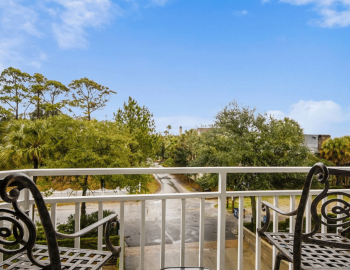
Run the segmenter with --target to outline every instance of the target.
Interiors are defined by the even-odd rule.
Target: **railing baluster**
[[[165,262],[165,236],[166,218],[166,200],[164,199],[162,199],[162,205],[161,212],[162,210],[161,223],[161,248],[160,257],[161,255],[160,262],[160,268],[164,268]]]
[[[141,265],[140,269],[143,270],[144,270],[144,266],[145,250],[145,209],[146,209],[144,200],[142,200],[141,203],[141,213],[140,232],[140,267]]]
[[[185,232],[186,210],[186,199],[181,199],[181,233],[180,231],[181,236],[180,243],[181,241],[180,248],[180,266],[183,267],[185,266]]]
[[[225,222],[226,218],[226,188],[227,174],[225,173],[219,173],[219,190],[220,194],[218,198],[218,216],[217,237],[217,270],[224,270],[225,268],[225,230],[226,226]]]
[[[122,270],[124,269],[124,256],[125,252],[124,235],[125,235],[124,230],[124,202],[120,202],[120,213],[119,217],[120,227],[120,231],[119,236],[120,234],[120,240],[121,252],[119,262],[119,269]]]
[[[238,224],[238,265],[237,270],[243,270],[243,235],[244,209],[244,198],[245,197],[241,196],[239,198],[239,205]]]
[[[102,250],[103,238],[103,226],[99,226],[98,231],[98,250]],[[104,202],[100,201],[98,203],[98,220],[104,219],[103,218],[103,203]]]
[[[295,221],[295,216],[291,216],[289,222],[289,231],[290,233],[294,233]],[[290,211],[294,211],[295,209],[295,195],[291,195],[290,198]],[[292,270],[293,268],[292,263],[289,263],[289,270]]]
[[[256,234],[256,241],[255,260],[255,268],[256,270],[260,270],[261,268],[261,239],[258,234],[257,231],[258,230],[255,230]],[[259,228],[261,228],[261,197],[257,197],[256,202],[256,229]]]
[[[75,204],[75,232],[76,232],[80,230],[80,203],[78,202],[76,203]],[[76,238],[75,239],[74,247],[76,248],[80,248],[80,237]]]
[[[327,226],[326,226],[322,224],[321,225],[321,233],[327,233]],[[322,199],[322,205],[324,205],[327,201],[327,197],[326,197]],[[327,223],[327,221],[323,216],[321,213],[321,220],[326,223]],[[327,205],[325,208],[325,212],[327,215]]]
[[[273,232],[278,232],[278,213],[275,211],[273,211]],[[274,245],[273,249],[272,264],[272,269],[274,269],[275,265],[275,259],[278,252],[278,251]],[[273,202],[274,206],[279,207],[279,196],[274,196],[273,198]]]
[[[343,195],[337,195],[337,199],[342,200],[343,200]],[[337,206],[341,207],[344,207],[344,205],[342,206],[342,203],[338,201],[337,204]],[[343,216],[343,214],[337,214],[337,218],[342,218]],[[338,223],[336,224],[341,224],[344,222],[340,220],[336,222]],[[340,229],[342,228],[340,227],[339,227]]]
[[[204,261],[204,231],[205,225],[204,227],[205,204],[205,198],[201,198],[200,203],[200,215],[199,234],[199,267],[203,267]]]
[[[24,211],[29,211],[28,214],[30,218],[31,216],[31,206],[29,202],[30,196],[30,194],[29,189],[25,189],[23,190],[24,196],[24,201],[23,208],[24,206]],[[24,239],[28,239],[29,237],[29,232],[27,226],[24,226]]]
[[[57,226],[57,204],[55,203],[51,203],[51,221],[54,228],[55,230]]]
[[[311,206],[312,196],[310,196],[312,195],[308,196],[308,198],[306,206],[306,212],[305,210],[306,216],[306,225],[305,230],[306,228],[306,233],[312,232],[311,231]]]

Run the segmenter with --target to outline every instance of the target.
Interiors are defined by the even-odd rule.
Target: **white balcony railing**
[[[295,195],[301,195],[301,190],[244,191],[227,191],[226,185],[227,173],[307,173],[310,167],[206,167],[204,168],[128,168],[80,169],[53,169],[19,170],[30,177],[37,176],[57,176],[80,175],[106,175],[139,174],[176,174],[199,173],[215,173],[219,174],[219,187],[217,192],[210,192],[163,194],[131,195],[122,195],[61,197],[45,198],[46,204],[51,204],[51,220],[56,227],[57,215],[57,203],[75,203],[76,230],[80,229],[80,202],[98,202],[99,219],[102,219],[103,202],[120,202],[119,220],[120,222],[120,238],[124,240],[124,202],[137,200],[141,202],[140,207],[140,214],[141,218],[140,227],[140,263],[141,269],[144,269],[145,261],[145,222],[146,218],[145,207],[145,202],[149,200],[161,200],[161,219],[160,268],[164,267],[166,254],[165,249],[166,207],[166,201],[176,199],[181,200],[180,257],[179,266],[185,266],[185,221],[186,199],[195,198],[200,199],[199,236],[199,257],[198,266],[203,266],[204,259],[204,236],[205,198],[218,198],[217,241],[217,270],[225,270],[225,229],[226,197],[239,197],[238,240],[238,252],[237,269],[243,270],[243,215],[244,197],[252,196],[256,196],[257,210],[256,224],[261,224],[261,200],[262,196],[273,196],[274,205],[278,206],[279,196],[290,196],[290,210],[294,210],[295,206]],[[27,189],[21,196],[21,203],[25,210],[31,210],[31,206],[34,202]],[[255,270],[261,269],[261,241],[258,236],[256,240],[255,263]],[[306,217],[306,230],[311,232],[311,217],[309,208],[307,208]],[[102,240],[103,234],[101,226],[98,231],[98,249],[102,249]],[[278,231],[278,214],[274,212],[273,215],[274,231]],[[124,262],[124,247],[122,244],[122,252],[120,258],[120,269],[123,270]],[[319,194],[322,190],[312,190],[310,194],[309,204],[311,201],[311,196]],[[4,177],[13,171],[1,171],[0,178]],[[290,230],[293,231],[294,226],[293,219],[290,219]],[[80,242],[76,238],[75,247],[79,248]],[[0,207],[10,207],[10,205],[2,203]],[[322,225],[322,232],[326,232],[326,227]],[[278,253],[274,248],[273,257]],[[344,192],[350,193],[350,190],[341,190]],[[229,265],[226,269],[231,269]]]

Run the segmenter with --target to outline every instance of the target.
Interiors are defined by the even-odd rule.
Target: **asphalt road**
[[[146,223],[145,230],[146,232],[145,245],[155,245],[160,244],[161,238],[161,201],[146,201]],[[166,244],[175,244],[180,243],[181,209],[181,200],[166,200]],[[140,215],[139,213],[140,205],[133,204],[126,208],[125,213],[129,213],[125,217],[125,240],[128,246],[140,246]],[[186,243],[195,242],[199,242],[199,217],[200,199],[187,199],[186,202]],[[205,241],[216,241],[217,237],[217,209],[215,206],[218,201],[206,200],[205,207]],[[172,175],[156,175],[157,180],[160,182],[162,187],[160,193],[188,193],[189,191],[181,185],[179,181]],[[226,224],[226,239],[235,239],[236,237],[231,233],[231,229],[236,225],[233,216],[228,214]]]
[[[146,201],[146,208],[145,245],[156,245],[160,244],[161,238],[161,201],[156,200]],[[140,212],[141,206],[140,202],[125,202],[125,240],[127,245],[132,247],[140,245]],[[166,200],[166,244],[175,244],[180,243],[180,228],[181,206],[181,200]],[[200,199],[186,199],[186,243],[195,242],[199,242],[199,217]],[[205,205],[205,241],[216,241],[217,237],[217,215],[216,200],[206,200]],[[174,176],[170,175],[159,174],[155,176],[161,184],[161,189],[160,193],[164,194],[169,193],[188,193],[189,191],[181,185],[179,181]],[[62,223],[66,222],[69,215],[74,213],[74,205],[65,205],[57,207],[57,222]],[[226,214],[226,239],[237,239],[231,232],[237,226],[237,222],[232,214]],[[119,213],[119,203],[104,203],[104,209],[109,209]],[[97,211],[97,204],[87,204],[87,213]]]

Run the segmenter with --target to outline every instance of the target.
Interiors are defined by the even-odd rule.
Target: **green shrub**
[[[74,216],[73,214],[68,217],[68,221],[66,223],[60,224],[57,227],[58,232],[66,234],[73,234],[75,231],[75,214]],[[94,223],[98,222],[98,211],[92,213],[91,214],[81,215],[80,223],[81,225],[81,229],[83,229]],[[84,236],[85,237],[97,237],[97,232],[98,232],[97,228],[96,228]],[[107,217],[107,216],[115,213],[114,211],[108,210],[104,210],[103,213],[103,217]],[[117,234],[117,230],[116,228],[111,230],[111,235],[115,235]],[[43,240],[46,238],[41,238],[46,236],[38,235],[36,240]],[[105,225],[104,224],[103,227],[103,231],[105,227]]]
[[[280,221],[278,227],[279,232],[289,232],[289,218],[288,218],[284,221]],[[244,223],[244,226],[254,233],[256,232],[256,227],[254,222],[253,227],[252,229],[252,223],[250,222],[246,223]],[[327,232],[330,233],[335,233],[337,228],[333,227],[327,227]],[[267,230],[268,232],[272,232],[273,230],[273,221],[271,221]],[[338,216],[337,215],[332,213],[328,213],[327,216],[331,218],[335,218]],[[303,227],[305,231],[306,221],[304,216]],[[348,218],[343,221],[344,222],[346,222],[350,220],[350,218]],[[312,229],[314,225],[314,220],[312,218]],[[336,222],[329,222],[329,224],[336,224]],[[263,227],[265,223],[261,223],[261,227]],[[350,234],[346,237],[350,238]],[[319,214],[320,219],[321,218],[321,214]]]

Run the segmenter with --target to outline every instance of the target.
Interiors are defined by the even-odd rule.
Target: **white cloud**
[[[243,16],[248,14],[248,11],[246,10],[242,10],[238,11],[234,11],[233,14],[235,16]]]
[[[31,65],[38,66],[43,59],[39,58],[35,54],[36,48],[33,47],[29,40],[33,39],[42,38],[45,34],[38,28],[38,13],[35,8],[31,6],[32,2],[25,2],[17,0],[9,0],[7,1],[0,1],[0,66],[1,70],[10,66]]]
[[[171,124],[172,128],[171,132],[174,134],[178,134],[179,132],[179,127],[182,126],[183,130],[183,131],[188,130],[199,127],[209,125],[213,123],[213,120],[199,117],[185,116],[172,116],[168,117],[155,117],[154,119],[156,124],[156,128],[158,132],[163,132],[165,131],[167,126]]]
[[[57,40],[60,47],[65,49],[70,48],[81,48],[87,46],[87,35],[86,28],[100,28],[111,19],[114,7],[114,4],[109,0],[52,0],[59,4],[60,8],[57,13],[61,21],[57,22],[54,22],[52,26],[54,35]]]
[[[40,69],[41,65],[41,63],[37,61],[33,61],[29,64],[32,66],[38,69]]]
[[[346,27],[350,25],[350,0],[280,0],[280,2],[288,3],[294,5],[311,5],[315,8],[313,9],[322,17],[316,21],[316,24],[322,27],[328,28],[337,27]]]
[[[66,49],[71,48],[83,48],[87,46],[88,42],[88,30],[92,28],[97,29],[101,28],[111,21],[112,18],[118,16],[126,16],[136,11],[141,7],[147,7],[151,1],[156,6],[163,6],[171,0],[127,0],[119,1],[123,8],[116,4],[114,0],[35,0],[31,1],[19,0],[0,0],[0,70],[13,65],[18,67],[30,65],[39,68],[48,58],[44,49],[38,39],[55,38],[60,48]],[[148,5],[139,5],[146,2]]]
[[[23,41],[21,39],[17,38],[0,38],[0,71],[12,65],[15,65],[22,62],[23,59],[16,49],[23,45]]]
[[[151,4],[161,6],[165,6],[165,4],[166,4],[170,1],[168,0],[150,0]]]
[[[342,123],[349,120],[349,113],[343,109],[340,105],[331,100],[321,101],[308,101],[300,100],[298,103],[292,104],[288,113],[285,113],[281,111],[268,111],[267,114],[272,115],[277,119],[281,119],[286,116],[295,120],[299,122],[305,133],[311,133],[320,134],[322,133],[331,134],[335,131],[333,129],[336,124]]]
[[[37,23],[38,15],[36,11],[30,6],[21,5],[19,1],[13,0],[4,1],[0,2],[1,19],[0,20],[1,27],[3,31],[23,31],[28,34],[34,36],[38,37],[42,36],[42,32],[37,28]]]

